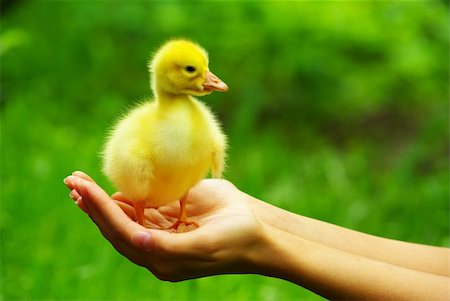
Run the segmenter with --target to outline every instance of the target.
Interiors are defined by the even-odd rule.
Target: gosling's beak
[[[215,91],[224,92],[228,91],[228,86],[221,80],[218,77],[208,70],[206,74],[206,78],[204,84],[203,82],[203,86],[205,91]]]

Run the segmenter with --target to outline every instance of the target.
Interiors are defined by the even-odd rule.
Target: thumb
[[[132,236],[132,243],[136,246],[141,248],[147,251],[151,251],[150,249],[152,237],[151,233],[144,231],[139,231]]]
[[[195,254],[199,254],[201,243],[205,239],[200,239],[198,233],[199,229],[188,232],[180,233],[173,233],[162,230],[153,230],[149,229],[145,231],[137,231],[132,237],[132,241],[134,245],[149,252],[163,257],[168,256],[191,256]]]

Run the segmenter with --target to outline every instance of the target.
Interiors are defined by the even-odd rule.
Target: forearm
[[[266,247],[260,257],[260,273],[271,276],[285,279],[298,284],[329,299],[376,300],[443,300],[447,298],[448,278],[431,274],[415,271],[363,257],[319,244],[299,237],[273,227],[268,226],[266,232]]]
[[[253,205],[255,211],[260,219],[273,227],[310,241],[357,255],[380,261],[393,264],[407,268],[439,275],[450,276],[450,254],[449,249],[415,244],[398,241],[374,236],[363,233],[292,213],[258,200],[254,199]]]

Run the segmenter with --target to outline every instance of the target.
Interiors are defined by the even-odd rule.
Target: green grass
[[[230,85],[229,94],[213,94],[203,98],[219,116],[229,137],[230,147],[226,177],[244,191],[287,210],[368,233],[401,240],[449,247],[448,11],[442,2],[327,3],[299,2],[200,2],[196,4],[181,2],[115,2],[114,7],[103,1],[90,2],[24,1],[8,6],[2,13],[1,54],[1,209],[0,213],[1,247],[0,300],[322,300],[311,292],[282,280],[252,275],[225,275],[177,283],[163,282],[118,254],[101,235],[92,222],[71,201],[62,180],[74,170],[85,170],[111,193],[112,188],[100,171],[99,154],[106,132],[115,119],[131,105],[150,95],[145,64],[150,51],[170,36],[185,36],[198,40],[210,51],[212,70]]]

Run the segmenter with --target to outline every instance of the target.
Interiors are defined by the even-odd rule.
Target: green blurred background
[[[203,98],[219,116],[230,141],[228,168],[225,176],[243,190],[266,201],[294,212],[379,236],[441,246],[449,246],[449,110],[448,5],[446,1],[344,1],[332,2],[218,1],[210,2],[176,1],[1,1],[1,249],[1,300],[317,300],[321,298],[302,288],[280,280],[249,275],[227,275],[177,283],[162,282],[119,255],[101,236],[95,226],[70,200],[62,179],[74,170],[85,170],[110,191],[114,191],[100,171],[99,154],[106,132],[117,117],[135,103],[150,95],[146,64],[150,54],[164,41],[172,37],[186,37],[197,41],[209,51],[211,70],[231,86],[227,94],[216,93]]]

